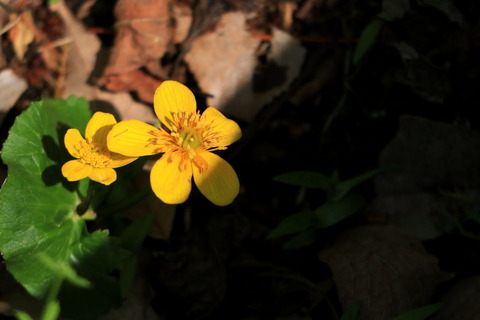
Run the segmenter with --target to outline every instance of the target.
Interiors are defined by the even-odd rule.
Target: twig
[[[17,24],[21,17],[19,16],[17,16],[14,20],[8,23],[0,29],[0,36],[7,32]]]

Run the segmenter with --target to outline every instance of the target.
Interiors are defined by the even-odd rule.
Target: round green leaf
[[[67,161],[72,159],[64,146],[64,134],[70,128],[77,128],[82,134],[92,114],[85,99],[71,97],[66,100],[60,99],[48,99],[34,103],[16,119],[4,144],[1,156],[8,169],[8,176],[0,192],[0,250],[9,271],[33,296],[40,298],[44,296],[58,274],[40,259],[46,256],[53,261],[70,264],[80,276],[92,283],[91,289],[80,288],[74,284],[69,290],[62,290],[59,298],[62,305],[62,313],[66,311],[78,319],[92,319],[97,314],[103,312],[120,301],[119,287],[111,272],[119,263],[120,250],[117,245],[113,245],[107,232],[101,231],[89,234],[84,220],[75,213],[75,209],[85,195],[88,178],[78,182],[68,182],[61,174],[61,166]],[[69,301],[70,296],[76,303]],[[66,291],[70,293],[62,297]]]
[[[46,100],[34,103],[16,119],[4,144],[1,156],[8,169],[8,176],[0,192],[0,250],[6,262],[7,268],[22,285],[33,295],[39,297],[43,296],[53,276],[52,271],[38,263],[36,255],[42,253],[56,260],[66,260],[69,256],[69,246],[78,241],[84,228],[83,221],[76,218],[74,210],[80,201],[77,191],[78,184],[69,183],[62,177],[60,169],[62,164],[70,158],[63,144],[63,136],[67,129],[72,127],[83,131],[91,114],[86,100],[72,97],[67,100]]]

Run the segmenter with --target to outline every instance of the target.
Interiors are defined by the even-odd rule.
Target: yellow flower
[[[229,163],[210,151],[226,149],[228,145],[238,140],[241,136],[241,130],[237,123],[227,118],[220,112],[213,107],[209,107],[201,114],[196,109],[196,101],[192,92],[185,86],[177,81],[165,81],[157,88],[154,98],[154,107],[156,115],[166,128],[158,128],[137,120],[131,120],[123,121],[114,126],[108,135],[107,142],[110,150],[128,156],[143,156],[163,153],[162,157],[152,167],[150,178],[152,188],[157,197],[169,204],[178,204],[184,202],[189,196],[192,185],[192,176],[197,187],[204,196],[216,205],[223,206],[230,204],[239,193],[239,180],[234,170]]]
[[[117,176],[114,168],[122,167],[136,160],[139,157],[129,157],[111,152],[107,148],[107,134],[117,122],[112,114],[100,112],[96,112],[89,121],[86,127],[85,136],[85,140],[77,129],[70,129],[65,133],[64,142],[66,148],[71,155],[77,159],[66,162],[61,169],[63,176],[70,181],[77,181],[89,177],[90,179],[106,185],[110,184],[116,180]]]

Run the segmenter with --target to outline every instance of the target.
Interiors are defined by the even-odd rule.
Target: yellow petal
[[[229,163],[217,155],[210,152],[202,152],[199,154],[208,164],[207,170],[200,172],[196,166],[193,166],[194,181],[201,193],[209,200],[216,205],[221,206],[225,206],[233,202],[233,201],[239,192],[240,186],[238,178],[234,170]]]
[[[113,125],[117,123],[113,115],[109,113],[96,112],[89,121],[87,125],[85,133],[85,137],[88,142],[93,142],[100,145],[106,145],[106,139],[108,132],[112,129]]]
[[[192,92],[184,85],[179,82],[171,80],[163,81],[157,88],[154,97],[154,106],[155,112],[159,120],[171,130],[171,114],[177,112],[183,112],[196,113],[196,101]]]
[[[63,176],[67,178],[68,181],[77,181],[85,178],[89,176],[92,170],[91,166],[83,163],[78,160],[72,160],[67,162],[62,166],[61,171]]]
[[[117,153],[112,152],[111,151],[110,156],[111,161],[109,167],[114,168],[116,168],[124,166],[138,159],[138,157],[130,157],[122,155]]]
[[[165,154],[153,165],[150,176],[150,180],[152,188],[157,197],[167,204],[177,204],[185,202],[191,191],[192,167],[190,162],[188,162],[187,168],[183,170],[179,170],[181,157],[175,157],[170,163],[168,160],[168,156]]]
[[[80,155],[79,155],[75,146],[81,144],[81,142],[85,142],[85,141],[78,130],[76,129],[68,129],[64,137],[64,143],[66,148],[71,155],[76,158],[80,158]]]
[[[219,132],[221,137],[222,137],[219,141],[218,146],[227,146],[240,139],[242,134],[239,125],[234,121],[225,117],[221,112],[216,109],[212,107],[208,107],[203,113],[202,116],[206,118],[207,122],[212,122],[213,130]]]
[[[101,183],[105,185],[109,185],[117,179],[117,175],[114,169],[110,168],[92,168],[92,169],[89,175],[89,178],[94,181]]]
[[[137,120],[128,120],[126,121],[122,121],[113,126],[107,136],[107,146],[110,151],[131,157],[136,157],[156,154],[160,152],[158,149],[158,145],[153,144],[152,139],[158,139],[157,135],[160,131],[158,128]]]

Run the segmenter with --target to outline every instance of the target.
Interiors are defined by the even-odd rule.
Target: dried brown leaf
[[[411,116],[404,116],[400,120],[398,133],[382,152],[379,163],[381,167],[390,168],[385,174],[378,175],[375,179],[376,196],[371,211],[373,215],[384,215],[384,219],[391,223],[400,225],[408,229],[422,240],[431,239],[452,228],[451,216],[455,213],[450,210],[452,206],[471,205],[471,209],[478,207],[478,197],[474,193],[480,186],[480,134],[470,129]],[[460,195],[469,200],[464,203],[454,202],[448,193]]]
[[[408,232],[395,226],[379,225],[371,225],[348,230],[330,247],[320,252],[319,256],[321,260],[328,264],[332,272],[341,304],[342,304],[344,311],[360,301],[361,305],[357,320],[390,320],[401,313],[428,303],[437,285],[440,274],[436,258],[425,251],[420,242]]]
[[[28,87],[27,82],[22,78],[15,74],[12,69],[5,69],[0,72],[0,126],[5,115],[13,106],[20,96]]]
[[[97,56],[96,56],[101,46],[100,42],[96,35],[87,33],[84,26],[73,16],[69,9],[63,1],[61,1],[54,4],[50,5],[51,9],[59,14],[65,24],[66,34],[70,36],[72,41],[68,46],[69,51],[68,68],[68,72],[74,75],[67,77],[66,91],[65,93],[67,96],[71,94],[82,95],[74,91],[68,92],[69,87],[76,87],[86,83],[87,80],[94,68]]]
[[[182,43],[187,37],[192,23],[193,15],[192,8],[184,4],[175,1],[172,8],[173,12],[173,16],[175,20],[175,31],[173,37],[173,43]]]
[[[442,308],[435,314],[431,320],[452,320],[475,319],[480,319],[480,307],[478,302],[480,301],[480,276],[475,276],[464,279],[453,286],[444,296],[441,300],[443,304]]]
[[[224,13],[213,32],[202,34],[192,41],[191,50],[185,55],[185,60],[196,79],[202,91],[211,95],[207,100],[207,104],[215,107],[230,115],[243,120],[251,120],[263,106],[284,91],[298,74],[303,60],[305,51],[298,41],[285,32],[278,29],[274,29],[271,41],[271,50],[267,52],[265,65],[259,66],[257,58],[257,50],[261,42],[247,30],[247,14],[240,11]]]
[[[85,98],[93,102],[92,108],[110,112],[113,110],[105,110],[105,105],[108,105],[117,112],[119,116],[119,120],[136,119],[151,123],[158,121],[154,115],[150,107],[134,101],[132,97],[126,92],[113,93],[104,91],[94,86],[89,85],[87,81],[94,68],[100,47],[100,41],[96,35],[86,32],[84,27],[72,14],[63,1],[50,6],[62,17],[66,29],[66,33],[71,37],[72,42],[69,46],[69,52],[67,64],[67,73],[65,77],[65,86],[62,93],[63,98],[74,95]]]
[[[246,14],[242,12],[230,12],[222,15],[214,32],[202,34],[192,41],[190,51],[185,55],[185,60],[196,79],[201,90],[213,96],[207,100],[207,103],[227,113],[242,118],[250,118],[256,107],[249,103],[251,99],[251,81],[256,63],[255,51],[259,44],[259,40],[253,37],[246,29]]]
[[[115,9],[115,15],[117,20],[115,26],[117,30],[114,46],[111,52],[108,65],[105,71],[105,75],[114,75],[129,72],[140,68],[148,64],[153,60],[158,60],[164,55],[172,37],[172,30],[170,26],[169,5],[169,1],[163,0],[153,0],[141,1],[121,0],[117,2]]]
[[[143,101],[151,103],[153,100],[153,96],[155,91],[158,86],[162,81],[153,78],[147,75],[141,70],[134,70],[129,72],[118,74],[113,74],[109,76],[104,76],[102,79],[102,84],[106,86],[110,90],[116,92],[121,91],[126,92],[135,91],[139,99]]]
[[[141,1],[119,0],[115,8],[115,15],[117,20],[115,25],[117,32],[114,45],[111,51],[108,64],[99,83],[111,91],[135,91],[139,99],[150,104],[154,90],[160,84],[159,80],[139,70],[154,64],[160,64],[160,58],[165,54],[173,36],[173,31],[170,21],[169,1],[164,0],[160,1],[151,0]]]
[[[10,19],[11,21],[16,20],[16,24],[9,30],[8,35],[9,39],[12,43],[16,58],[22,61],[27,51],[28,47],[33,41],[35,37],[35,32],[32,28],[33,24],[33,19],[31,11],[25,11],[20,15],[18,20],[16,14],[11,15]]]

